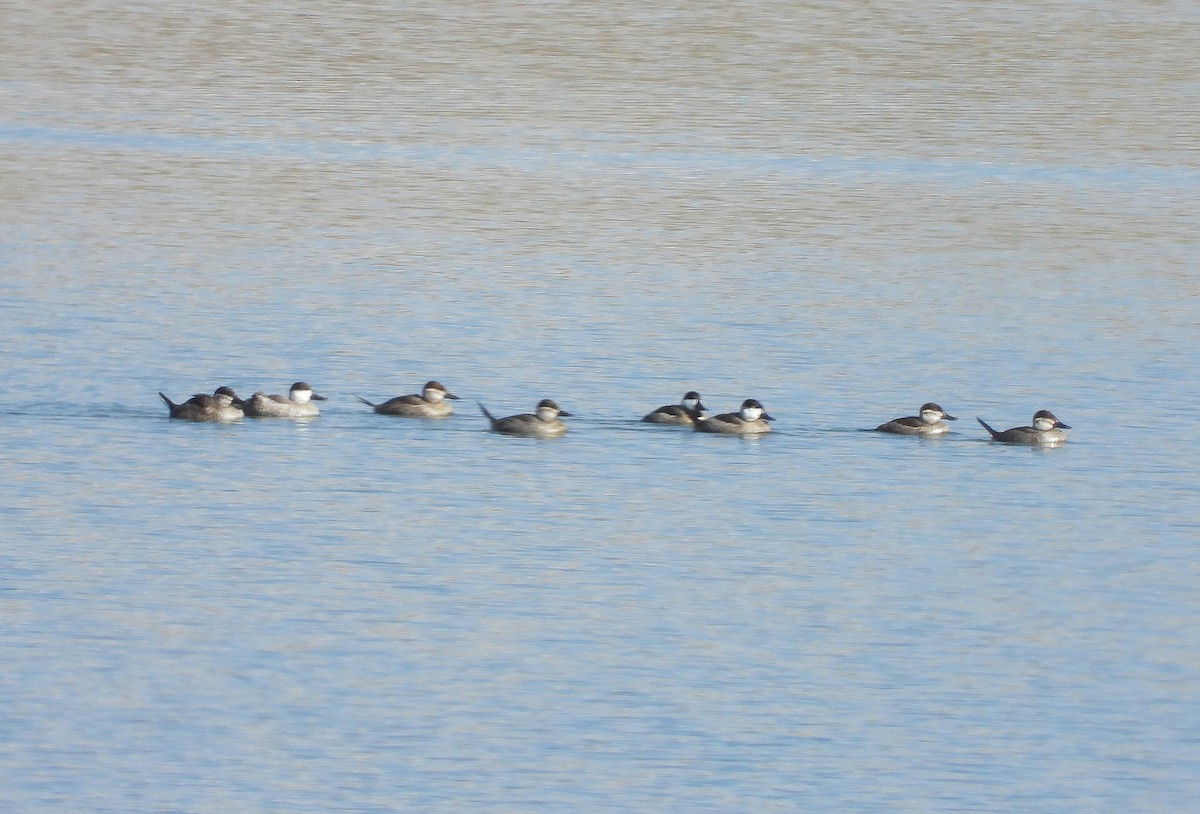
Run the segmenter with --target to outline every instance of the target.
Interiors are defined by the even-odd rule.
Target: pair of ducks
[[[160,391],[160,397],[168,407],[171,418],[202,422],[228,422],[240,420],[243,416],[260,417],[301,418],[313,417],[319,414],[319,407],[312,402],[326,400],[324,396],[315,394],[310,386],[303,382],[297,382],[290,388],[288,396],[266,394],[260,391],[247,400],[240,399],[229,386],[218,387],[212,396],[197,393],[184,402],[177,404]]]
[[[304,382],[297,382],[290,388],[288,396],[272,395],[256,392],[250,399],[242,400],[227,386],[219,387],[212,396],[198,393],[179,405],[160,392],[172,418],[196,421],[225,422],[240,420],[244,416],[259,417],[304,418],[317,416],[320,410],[313,401],[327,400]],[[755,435],[772,431],[768,422],[774,420],[756,399],[746,399],[738,412],[704,417],[700,394],[689,390],[678,405],[665,405],[644,416],[643,421],[662,425],[691,426],[698,432],[743,435]],[[530,437],[558,437],[568,430],[561,418],[571,416],[550,399],[542,399],[533,412],[497,418],[481,403],[477,403],[495,431],[505,434]],[[356,397],[379,414],[418,418],[445,418],[453,412],[446,400],[459,399],[438,381],[429,381],[420,393],[400,396],[378,404]],[[995,441],[1012,444],[1057,445],[1067,440],[1062,430],[1070,428],[1046,409],[1034,414],[1032,426],[997,431],[981,419],[976,419]],[[915,416],[898,418],[878,426],[876,431],[906,435],[938,436],[950,431],[946,421],[956,419],[935,403],[925,403]]]
[[[643,417],[643,422],[676,426],[692,426],[695,431],[711,433],[747,435],[771,432],[769,422],[775,419],[766,413],[761,403],[754,399],[746,399],[737,413],[729,413],[708,417],[703,417],[704,406],[697,391],[688,391],[678,405],[666,405],[655,410]]]
[[[691,425],[698,431],[744,434],[768,432],[771,428],[765,423],[773,419],[762,411],[762,405],[752,399],[745,400],[739,414],[728,414],[707,418],[702,417],[704,408],[696,391],[688,391],[679,405],[665,405],[642,418],[646,422],[673,425]],[[1032,426],[1016,427],[999,432],[977,417],[979,423],[995,441],[1012,444],[1055,445],[1065,442],[1066,437],[1062,430],[1071,428],[1057,419],[1049,410],[1039,410],[1033,417]],[[958,420],[935,403],[926,403],[918,410],[918,415],[894,419],[874,428],[880,432],[931,437],[938,436],[949,432],[948,420]]]
[[[422,393],[396,397],[380,404],[376,404],[356,395],[359,400],[380,414],[414,418],[445,418],[452,414],[452,407],[445,400],[459,400],[458,396],[451,393],[437,381],[430,381],[424,387]],[[505,434],[535,437],[558,437],[568,429],[559,417],[569,417],[571,413],[561,410],[551,399],[544,399],[538,403],[535,413],[496,418],[481,403],[477,403],[483,413],[489,420],[493,430]]]
[[[1002,431],[996,430],[977,416],[977,421],[989,434],[993,440],[1001,443],[1052,446],[1065,442],[1067,436],[1061,430],[1071,428],[1060,421],[1049,410],[1039,410],[1033,415],[1032,426],[1015,427]],[[947,414],[937,403],[926,403],[919,409],[919,415],[895,419],[877,427],[876,431],[899,434],[930,436],[938,436],[950,431],[945,420],[958,420],[954,416]]]
[[[493,430],[505,434],[532,437],[556,437],[566,433],[567,427],[560,417],[570,417],[570,413],[560,409],[556,403],[549,399],[543,399],[538,404],[534,413],[516,415],[498,418],[492,415],[482,403],[477,402],[480,409],[490,422]],[[376,404],[356,395],[359,400],[380,414],[416,418],[445,418],[452,414],[452,407],[445,400],[459,400],[458,396],[451,393],[437,381],[431,381],[424,386],[422,393],[396,397],[380,404]]]

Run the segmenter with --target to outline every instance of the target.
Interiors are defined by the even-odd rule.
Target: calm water
[[[1196,352],[1200,344],[1199,14],[1192,3],[499,3],[48,3],[0,6],[0,808],[6,812],[1185,811],[1200,797],[1200,518]],[[278,393],[300,378],[330,398],[318,420],[213,426],[168,422],[157,391],[179,398],[223,384]],[[753,442],[640,425],[637,417],[695,387],[719,411],[756,396],[777,419],[775,433]],[[549,396],[577,415],[566,438],[542,443],[489,435],[472,400],[509,414]],[[453,419],[428,424],[377,417],[356,401],[412,392],[432,377],[464,396]],[[987,443],[973,416],[1007,428],[1045,407],[1075,428],[1060,450],[1008,449]],[[932,442],[862,432],[932,399],[961,417],[950,437]]]

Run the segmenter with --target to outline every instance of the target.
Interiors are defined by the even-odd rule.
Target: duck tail
[[[497,419],[493,416],[481,402],[477,401],[477,404],[483,414],[489,421],[494,428],[497,423]]]
[[[354,395],[358,400],[368,406],[373,408],[377,406],[376,404],[369,401],[361,397],[362,396]]]
[[[159,396],[168,408],[170,418],[174,418],[179,415],[182,405],[174,402],[163,393],[159,392]]]
[[[980,418],[976,417],[978,422],[990,435],[994,439],[998,437],[1000,434]]]

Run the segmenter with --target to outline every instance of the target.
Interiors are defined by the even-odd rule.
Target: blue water
[[[1177,113],[1143,117],[1146,105],[1187,96],[1187,28],[1066,7],[1020,24],[937,3],[956,22],[913,63],[903,3],[877,18],[853,9],[748,8],[718,25],[686,2],[687,21],[616,2],[613,20],[541,6],[322,7],[322,25],[281,7],[198,10],[166,4],[139,17],[102,2],[86,14],[54,5],[11,12],[0,47],[0,712],[0,809],[6,812],[1187,811],[1200,795],[1200,593],[1195,347],[1200,347],[1196,120]],[[220,386],[281,393],[300,378],[328,397],[315,421],[170,422],[157,392],[179,399]],[[719,412],[754,396],[778,419],[759,440],[708,436],[637,421],[692,388]],[[474,401],[501,415],[529,410],[546,396],[574,414],[566,437],[543,442],[491,435]],[[378,416],[359,403],[414,391],[434,377],[462,396],[451,419],[427,423]],[[973,419],[1014,427],[1045,407],[1073,427],[1058,450],[995,446]],[[947,438],[926,441],[865,431],[934,399],[960,418]],[[1013,34],[1044,29],[1051,66],[1093,65],[1094,71],[1046,70]],[[800,93],[785,52],[825,91]],[[942,76],[927,89],[904,71]]]

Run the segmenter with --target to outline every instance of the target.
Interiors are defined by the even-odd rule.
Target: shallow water
[[[0,568],[0,800],[3,811],[1182,811],[1200,797],[1197,457],[1198,246],[1197,12],[1188,4],[860,4],[541,3],[253,4],[207,9],[171,2],[129,6],[101,1],[0,10]],[[157,391],[177,399],[221,385],[280,393],[301,378],[329,397],[316,421],[194,425],[168,421]],[[772,435],[750,441],[642,425],[637,417],[695,387],[717,411],[757,397],[777,419]],[[527,411],[544,396],[576,414],[567,437],[543,443],[488,434],[474,399],[500,414]],[[433,377],[464,397],[446,422],[377,417],[357,401],[411,392]],[[1041,407],[1073,426],[1062,449],[1009,448],[988,443],[974,415],[1000,428],[1024,423]],[[930,441],[863,432],[933,399],[961,418],[948,438]]]

